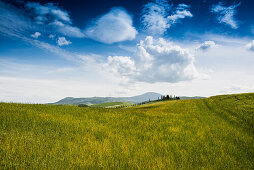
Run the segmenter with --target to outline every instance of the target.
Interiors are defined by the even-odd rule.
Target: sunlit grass
[[[71,106],[37,105],[0,103],[0,169],[6,168],[31,169],[60,169],[81,168],[96,169],[101,168],[114,169],[254,169],[254,94],[219,96],[203,99],[160,102],[147,105],[116,109],[96,108],[83,108]]]

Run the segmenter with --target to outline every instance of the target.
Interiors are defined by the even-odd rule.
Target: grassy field
[[[89,106],[91,107],[95,107],[108,108],[112,108],[122,106],[131,106],[132,104],[133,103],[123,102],[108,102],[104,103],[96,104]]]
[[[39,105],[0,103],[0,169],[75,169],[79,168],[90,169],[204,169],[254,169],[254,94],[248,94],[217,96],[204,99],[170,101],[166,102],[160,102],[148,105],[114,109],[100,108],[84,108],[73,106]]]

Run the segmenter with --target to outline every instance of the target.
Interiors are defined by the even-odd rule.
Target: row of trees
[[[169,95],[165,95],[167,96],[161,96],[161,98],[158,97],[158,100],[180,100],[180,97],[173,95],[175,96]]]

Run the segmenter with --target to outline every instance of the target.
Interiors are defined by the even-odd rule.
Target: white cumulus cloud
[[[85,32],[86,36],[97,41],[109,44],[117,42],[119,42],[127,40],[131,40],[135,39],[137,32],[137,30],[133,27],[132,23],[132,19],[131,17],[124,9],[120,8],[112,8],[108,13],[104,15],[93,21],[93,24],[92,24],[85,29]]]
[[[180,4],[175,8],[172,7],[167,0],[157,0],[150,2],[145,5],[142,11],[142,15],[141,20],[145,30],[152,34],[156,35],[157,34],[161,35],[165,33],[167,29],[169,29],[173,24],[177,23],[182,19],[193,16],[189,10],[190,6],[189,6],[185,4]]]
[[[152,83],[159,82],[169,82],[173,83],[181,81],[191,80],[199,77],[200,75],[197,71],[194,65],[194,57],[189,51],[178,46],[161,38],[157,40],[150,36],[149,36],[138,44],[134,57],[122,56],[109,56],[107,64],[105,66],[109,69],[114,73],[129,79],[129,80],[143,82],[148,82]]]
[[[227,7],[223,3],[219,2],[217,5],[213,5],[211,9],[211,12],[216,14],[217,16],[217,21],[218,19],[219,23],[221,23],[231,26],[231,28],[236,29],[238,28],[238,23],[235,19],[234,17],[237,11],[236,12],[236,8],[242,3],[235,4]]]
[[[217,46],[215,42],[213,41],[205,41],[205,42],[199,45],[196,49],[196,50],[207,51],[209,49]]]
[[[247,49],[254,52],[254,40],[251,41],[253,42],[251,42],[246,45]]]
[[[136,74],[136,70],[135,63],[130,57],[126,56],[109,56],[107,59],[107,63],[109,67],[110,65],[110,69],[112,72],[121,74],[123,76],[132,76]]]
[[[41,37],[41,33],[40,32],[36,32],[33,34],[31,34],[31,38],[32,37],[37,39],[40,35]]]
[[[66,45],[70,45],[72,42],[65,39],[67,38],[63,37],[59,37],[57,41],[57,44],[60,46]]]

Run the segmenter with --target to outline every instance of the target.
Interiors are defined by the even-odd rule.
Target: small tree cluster
[[[79,104],[78,107],[90,107],[86,104]]]
[[[180,99],[180,97],[173,95],[175,96],[169,95],[164,95],[166,96],[161,96],[161,98],[159,99],[158,97],[158,100],[178,100]]]
[[[169,95],[162,95],[160,98],[159,96],[157,100],[150,100],[150,99],[147,101],[142,102],[137,104],[138,105],[142,105],[150,102],[159,101],[174,100],[180,100],[180,97],[173,95],[175,96]]]

